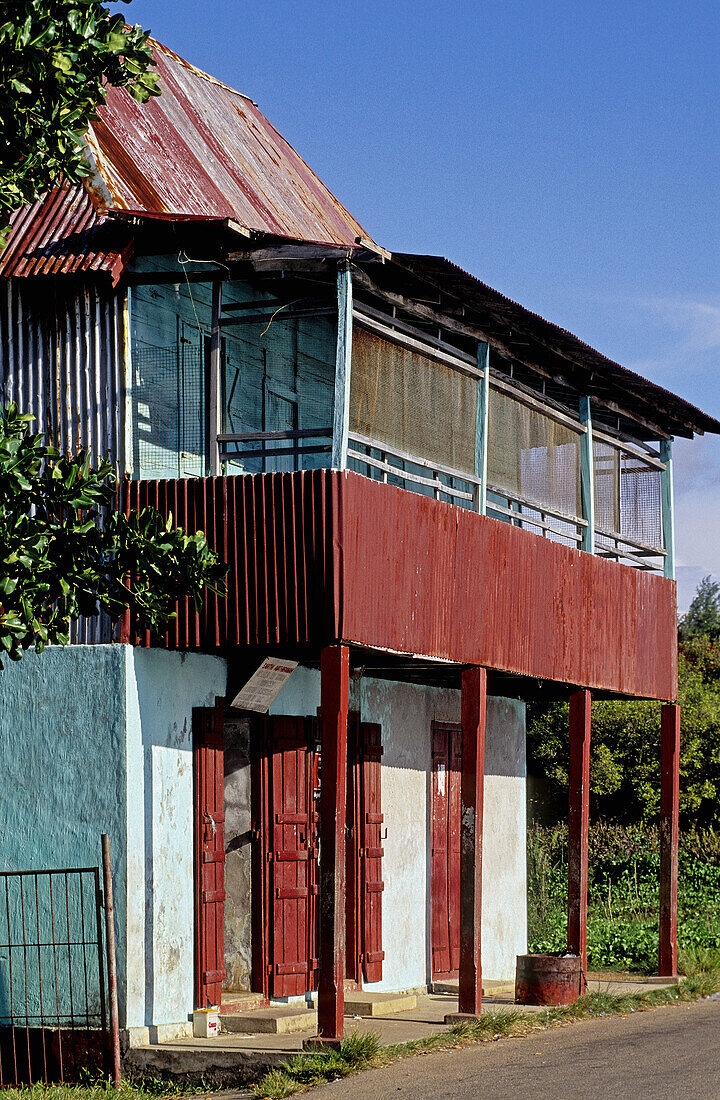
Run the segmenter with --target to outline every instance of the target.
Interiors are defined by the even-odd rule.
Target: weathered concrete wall
[[[515,977],[516,955],[527,952],[526,776],[525,704],[515,700],[500,698],[488,698],[486,734],[484,818],[483,829],[483,889],[482,952],[483,978],[509,980]]]
[[[127,872],[128,890],[127,923],[128,962],[127,971],[127,1028],[184,1022],[193,1009],[194,915],[193,902],[193,846],[192,707],[213,705],[216,696],[225,694],[226,661],[209,656],[125,647],[127,666]]]
[[[246,718],[225,720],[225,780],[224,784],[226,861],[225,866],[225,963],[228,976],[223,988],[235,991],[251,991],[252,945],[251,777],[250,756],[250,721]]]
[[[100,837],[104,831],[110,835],[117,928],[118,969],[122,976],[125,970],[126,863],[125,790],[125,653],[123,647],[99,646],[76,646],[68,648],[48,648],[40,655],[28,651],[19,663],[8,662],[0,677],[0,771],[3,795],[0,799],[0,868],[8,870],[98,866],[101,858]],[[0,986],[7,989],[6,959],[0,960]],[[120,981],[119,998],[124,1013],[125,985]]]

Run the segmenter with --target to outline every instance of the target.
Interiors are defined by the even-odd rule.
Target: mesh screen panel
[[[477,379],[355,326],[353,333],[350,396],[350,431],[373,439],[388,446],[470,474],[475,473],[475,454]]]
[[[581,517],[580,446],[580,433],[490,386],[488,425],[488,484],[510,494],[524,497],[569,515]]]
[[[600,529],[626,536],[651,547],[662,548],[661,482],[659,470],[649,465],[640,457],[598,440],[593,440],[593,451],[595,490],[595,512],[596,526]]]
[[[203,358],[199,344],[182,344],[163,348],[136,346],[132,354],[135,383],[133,390],[134,413],[133,436],[135,466],[142,477],[167,477],[202,474],[204,465],[204,395]]]

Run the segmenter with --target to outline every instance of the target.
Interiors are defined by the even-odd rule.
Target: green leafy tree
[[[93,467],[86,452],[73,457],[61,456],[30,430],[31,416],[21,414],[15,404],[0,412],[0,654],[17,661],[29,647],[41,652],[47,643],[66,644],[71,621],[81,616],[94,616],[105,610],[115,620],[129,607],[139,630],[160,631],[173,616],[176,600],[187,596],[199,610],[206,587],[221,593],[226,569],[209,548],[202,532],[187,534],[152,508],[126,516],[115,508],[118,486],[110,462],[104,461]]]
[[[651,823],[659,812],[660,780],[660,704],[648,701],[596,701],[592,708],[591,759],[591,792],[594,815],[626,824]],[[679,699],[682,709],[680,772],[680,808],[683,824],[720,827],[720,645],[707,638],[697,638],[679,653]],[[568,769],[569,763],[567,703],[531,708],[528,729],[528,743],[531,771],[546,777],[558,821],[567,816]]]
[[[681,618],[679,627],[681,639],[686,640],[703,637],[714,640],[720,639],[720,586],[709,574],[699,584],[694,597],[685,615]]]
[[[147,33],[139,25],[128,27],[121,13],[113,14],[101,0],[3,0],[0,18],[0,248],[6,242],[11,211],[34,200],[63,177],[76,183],[89,172],[82,141],[99,105],[105,102],[107,86],[124,86],[141,103],[160,91]]]

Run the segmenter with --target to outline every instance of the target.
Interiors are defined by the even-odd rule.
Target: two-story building
[[[112,88],[86,140],[94,172],[82,187],[61,186],[19,213],[0,264],[3,282],[0,330],[3,395],[37,417],[37,427],[62,448],[112,456],[123,481],[123,507],[153,504],[189,529],[202,529],[229,567],[227,598],[209,597],[201,615],[182,605],[165,638],[138,637],[131,623],[78,622],[73,647],[28,656],[0,675],[2,770],[14,793],[1,807],[4,866],[88,864],[101,832],[110,832],[115,857],[122,1022],[127,1029],[186,1027],[193,1008],[252,993],[271,1001],[318,992],[320,1031],[332,1039],[342,1034],[344,989],[409,990],[459,976],[461,1011],[478,1011],[482,979],[512,978],[517,954],[527,950],[525,701],[543,693],[570,699],[571,792],[568,946],[585,959],[590,696],[647,698],[663,701],[663,837],[660,972],[676,970],[678,719],[671,440],[720,429],[719,423],[439,257],[389,253],[370,238],[249,100],[155,44],[163,95],[143,105]],[[230,705],[267,657],[297,665],[265,715]]]

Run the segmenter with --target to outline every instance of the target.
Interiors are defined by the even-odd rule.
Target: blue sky
[[[720,418],[720,7],[717,3],[557,2],[506,0],[502,3],[336,1],[247,5],[236,0],[134,0],[124,13],[189,60],[252,98],[375,239],[390,249],[443,254],[518,301],[572,331],[604,353],[678,393]],[[676,447],[676,483],[679,601],[685,607],[698,580],[707,572],[720,577],[720,439],[709,437]]]

